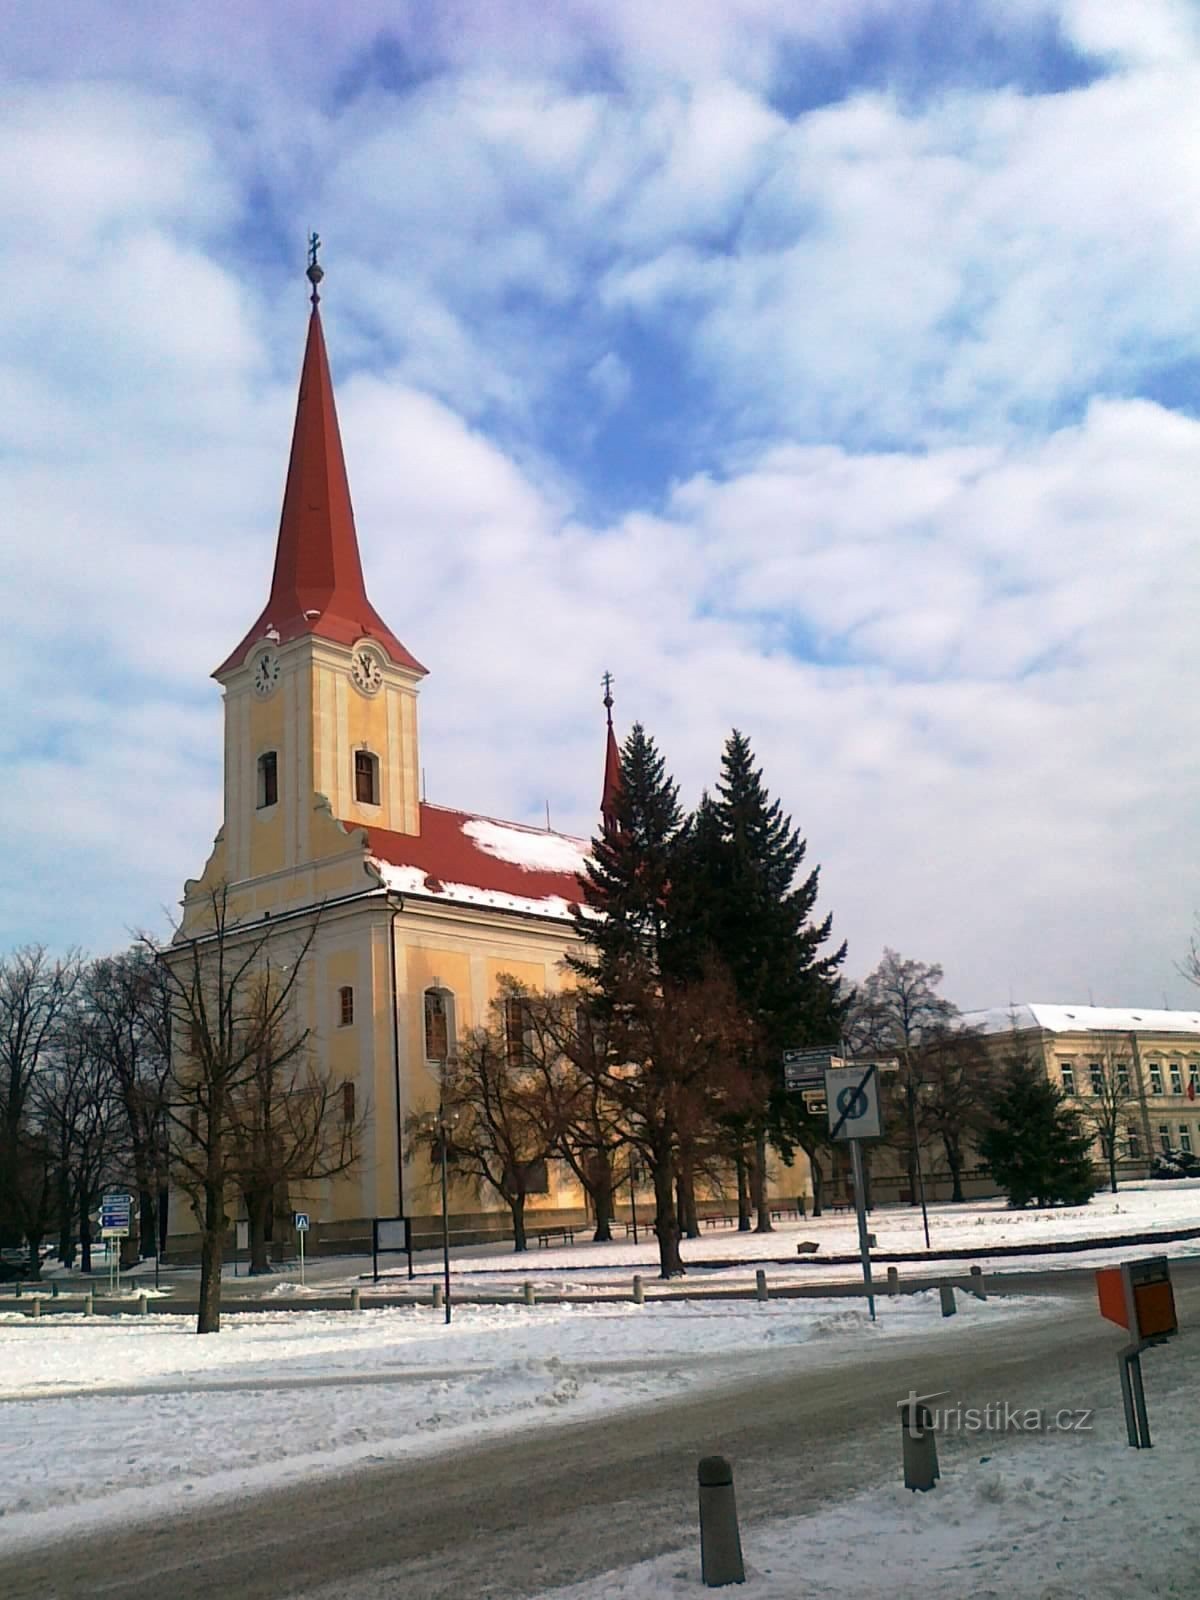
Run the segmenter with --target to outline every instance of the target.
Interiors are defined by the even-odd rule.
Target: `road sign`
[[[831,1049],[805,1050],[784,1050],[782,1059],[785,1088],[789,1091],[796,1092],[823,1087],[827,1070],[842,1066],[842,1058]]]
[[[132,1208],[132,1197],[125,1193],[112,1192],[104,1195],[101,1201],[100,1225],[102,1237],[120,1237],[129,1234]]]
[[[806,1111],[811,1116],[818,1117],[826,1115],[827,1109],[827,1101],[824,1089],[806,1089],[802,1093]]]
[[[825,1080],[830,1135],[839,1140],[855,1140],[880,1137],[882,1131],[880,1114],[878,1073],[874,1062],[827,1071]]]
[[[294,1227],[297,1233],[302,1233],[308,1231],[310,1226],[309,1214],[304,1212],[296,1212],[294,1215]]]

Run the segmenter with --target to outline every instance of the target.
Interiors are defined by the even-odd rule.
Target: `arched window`
[[[379,760],[375,754],[366,750],[359,750],[354,752],[354,777],[355,799],[358,804],[379,805]]]
[[[354,991],[352,986],[342,986],[339,990],[339,1025],[343,1027],[351,1026],[354,1021]]]
[[[259,755],[257,763],[257,808],[262,809],[276,805],[278,798],[278,775],[277,752],[269,751]]]
[[[436,987],[431,987],[424,992],[424,1033],[425,1055],[427,1061],[443,1063],[452,1057],[455,1038],[453,1011],[453,997],[449,991]]]

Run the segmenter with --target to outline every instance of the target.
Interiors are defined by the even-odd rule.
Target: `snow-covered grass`
[[[897,1336],[945,1337],[935,1296],[881,1302],[878,1324],[843,1302],[678,1302],[648,1306],[459,1307],[449,1328],[431,1309],[412,1307],[337,1313],[227,1315],[220,1336],[197,1337],[185,1317],[88,1319],[68,1315],[34,1321],[10,1313],[0,1316],[0,1394],[7,1424],[0,1438],[0,1544],[41,1540],[113,1519],[152,1517],[184,1495],[195,1501],[258,1491],[283,1482],[400,1455],[450,1449],[466,1437],[614,1410],[727,1374],[731,1364],[781,1350],[819,1364]],[[961,1322],[1054,1312],[1049,1303],[1011,1300],[963,1303]]]
[[[893,1462],[887,1479],[834,1506],[784,1520],[754,1524],[741,1508],[746,1584],[727,1591],[747,1600],[795,1600],[800,1595],[827,1594],[879,1600],[1061,1600],[1125,1600],[1134,1595],[1192,1597],[1197,1593],[1196,1554],[1200,1523],[1192,1492],[1200,1395],[1188,1371],[1193,1353],[1180,1342],[1146,1357],[1153,1450],[1133,1452],[1126,1442],[1114,1370],[1112,1387],[1087,1432],[998,1437],[979,1434],[940,1449],[943,1477],[932,1493],[905,1491]],[[675,1553],[543,1595],[539,1600],[683,1600],[702,1593],[697,1539]]]

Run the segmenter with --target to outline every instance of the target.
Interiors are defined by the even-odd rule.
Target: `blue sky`
[[[602,760],[599,673],[616,673],[618,720],[647,722],[691,801],[712,777],[727,728],[743,727],[823,868],[823,901],[861,974],[887,945],[946,966],[948,993],[966,1008],[1022,999],[1192,1003],[1177,970],[1200,898],[1191,852],[1200,766],[1192,733],[1200,348],[1200,26],[1186,0],[854,0],[487,3],[161,7],[121,0],[4,17],[0,261],[8,306],[0,341],[0,469],[11,514],[0,554],[3,672],[15,710],[4,725],[0,939],[111,948],[137,927],[161,928],[219,825],[220,700],[207,675],[260,608],[269,577],[305,317],[304,238],[324,236],[325,318],[369,586],[378,609],[431,672],[422,698],[422,751],[432,798],[497,814],[592,830]]]

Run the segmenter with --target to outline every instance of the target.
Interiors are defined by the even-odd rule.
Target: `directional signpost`
[[[102,1196],[100,1216],[101,1237],[105,1242],[109,1258],[110,1288],[113,1292],[119,1291],[120,1257],[120,1240],[128,1236],[130,1231],[132,1207],[132,1197],[124,1192],[109,1192]]]
[[[294,1212],[294,1227],[298,1236],[300,1273],[301,1286],[305,1287],[305,1276],[304,1253],[305,1236],[310,1226],[309,1214],[305,1212]]]

